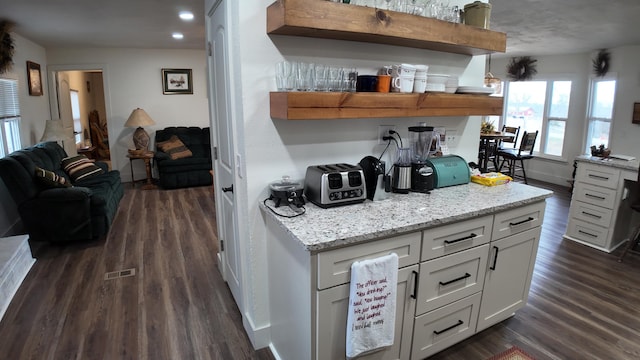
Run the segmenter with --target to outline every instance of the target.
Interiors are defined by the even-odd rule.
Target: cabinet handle
[[[603,200],[607,199],[606,198],[601,196],[593,195],[594,194],[585,193],[585,196],[598,199]]]
[[[439,282],[440,286],[445,286],[458,281],[463,280],[472,276],[468,273],[464,273],[466,274],[458,278],[445,282]]]
[[[417,299],[418,278],[419,273],[417,271],[413,270],[414,278],[414,285],[413,292],[410,296],[414,299]]]
[[[603,217],[601,216],[594,214],[583,211],[581,212],[585,215],[586,215],[594,217],[600,219]]]
[[[509,226],[515,226],[531,221],[535,220],[533,219],[535,218],[529,217],[526,219],[518,222],[512,223],[510,221]]]
[[[590,174],[588,175],[590,178],[594,178],[606,181],[610,180],[609,179],[609,177],[602,176]]]
[[[497,259],[498,257],[499,248],[497,246],[493,246],[493,247],[495,250],[494,258],[493,260],[493,264],[490,268],[490,270],[496,270]]]
[[[578,232],[592,237],[597,238],[598,236],[581,230],[578,230]]]
[[[470,235],[457,239],[453,240],[446,240],[443,242],[447,245],[459,242],[461,241],[468,240],[475,238],[477,236],[475,233],[471,233]]]
[[[461,320],[457,320],[459,321],[457,323],[442,330],[438,331],[439,330],[434,330],[433,332],[434,334],[439,335],[443,333],[461,325],[465,323]]]

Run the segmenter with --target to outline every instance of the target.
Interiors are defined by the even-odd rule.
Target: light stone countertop
[[[325,250],[332,248],[424,229],[435,226],[469,219],[541,201],[553,195],[552,191],[519,183],[512,183],[491,187],[470,183],[465,185],[461,185],[432,190],[430,194],[413,193],[405,194],[389,193],[389,198],[379,201],[367,200],[363,203],[324,209],[309,203],[305,204],[306,214],[293,218],[287,218],[275,215],[261,203],[260,208],[265,215],[273,220],[310,252]],[[285,205],[274,209],[280,213],[290,215],[294,212]],[[273,206],[271,200],[266,203]]]
[[[637,159],[630,161],[610,158],[606,158],[596,157],[588,155],[581,155],[575,158],[577,159],[575,160],[590,163],[600,165],[608,166],[624,170],[628,170],[637,171],[640,165]]]

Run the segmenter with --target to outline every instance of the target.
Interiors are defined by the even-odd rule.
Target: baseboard
[[[247,314],[245,313],[242,318],[243,318],[243,325],[251,343],[254,349],[259,349],[269,347],[271,342],[270,335],[270,324],[262,327],[256,327],[251,320]]]
[[[0,320],[3,317],[12,299],[30,270],[36,260],[32,256],[28,241],[28,235],[20,235],[0,239],[2,252],[0,263]]]
[[[271,343],[269,346],[269,348],[272,354],[276,360],[281,360],[283,359],[272,345]]]
[[[568,181],[571,180],[566,178],[546,173],[533,171],[534,170],[527,170],[527,178],[561,186],[568,188],[570,185]]]

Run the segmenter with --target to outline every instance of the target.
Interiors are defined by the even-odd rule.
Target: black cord
[[[272,200],[272,198],[271,197],[264,199],[263,203],[270,211],[276,215],[287,218],[293,218],[304,214],[305,212],[306,214],[306,208],[303,206],[298,207],[304,210],[300,213],[295,214],[297,215],[289,215],[281,214],[277,212],[268,205],[266,204],[267,200]]]
[[[398,138],[400,142],[400,146],[402,149],[403,145],[402,139],[401,137],[399,133],[398,133],[394,130],[390,130],[387,132],[392,135],[396,135]]]
[[[389,147],[391,143],[391,139],[393,139],[392,137],[387,136],[382,138],[385,139],[388,141],[388,142],[385,148],[382,152],[380,156],[378,157],[378,161],[379,163],[381,159],[384,154]]]

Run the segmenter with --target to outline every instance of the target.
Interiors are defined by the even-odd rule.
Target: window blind
[[[11,118],[20,117],[20,111],[18,93],[18,81],[9,79],[0,79],[0,120]]]

